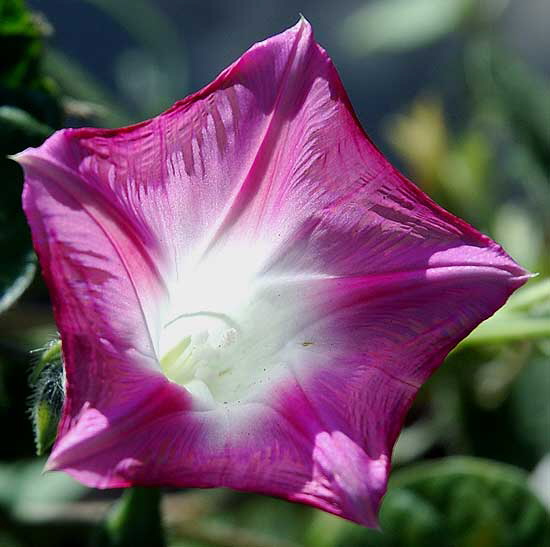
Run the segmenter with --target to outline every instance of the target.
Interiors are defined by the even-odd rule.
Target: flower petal
[[[310,25],[303,19],[293,28],[264,42],[256,44],[205,88],[181,101],[158,117],[130,127],[110,130],[84,128],[64,131],[63,145],[54,151],[60,161],[119,208],[134,225],[153,234],[165,254],[167,271],[177,277],[189,262],[196,261],[237,218],[252,196],[258,192],[270,169],[272,154],[286,127],[309,92],[309,81],[301,82],[303,67],[312,64],[307,74],[313,75],[318,64],[327,61],[311,57],[313,43]]]
[[[384,458],[373,460],[347,436],[339,431],[328,433],[312,414],[307,400],[296,386],[287,386],[286,390],[280,389],[276,398],[281,410],[258,403],[247,403],[237,408],[199,412],[189,410],[144,418],[144,414],[122,420],[113,426],[95,409],[87,410],[75,428],[65,439],[64,446],[57,446],[49,460],[49,469],[61,469],[88,485],[101,488],[126,487],[137,485],[159,485],[189,487],[228,487],[243,491],[259,492],[309,504],[369,526],[377,526],[376,514],[385,485],[387,462]],[[176,401],[173,393],[159,391],[159,396]]]
[[[49,288],[57,324],[61,335],[66,375],[66,399],[57,442],[72,427],[85,406],[92,405],[112,409],[111,418],[129,413],[160,383],[167,382],[160,371],[156,354],[158,345],[157,320],[165,290],[154,260],[155,248],[151,235],[142,227],[134,225],[128,217],[100,191],[58,160],[67,150],[66,132],[59,132],[39,149],[26,151],[17,158],[25,169],[24,207],[32,232],[34,246]]]

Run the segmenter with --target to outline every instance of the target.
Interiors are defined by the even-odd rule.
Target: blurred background
[[[539,275],[457,348],[419,394],[394,452],[394,471],[381,513],[382,532],[370,531],[315,510],[274,499],[222,490],[169,492],[164,495],[163,512],[170,546],[360,546],[515,547],[550,546],[550,63],[549,0],[187,0],[28,0],[0,0],[0,257],[0,547],[103,545],[99,530],[119,492],[89,491],[62,474],[41,475],[44,457],[54,432],[59,404],[59,362],[55,345],[44,358],[41,352],[56,335],[47,292],[36,267],[20,205],[22,179],[19,167],[5,156],[41,143],[54,129],[70,126],[120,126],[153,116],[207,83],[253,43],[294,25],[301,12],[313,25],[317,39],[332,56],[361,122],[382,151],[434,199],[501,243],[518,262]]]

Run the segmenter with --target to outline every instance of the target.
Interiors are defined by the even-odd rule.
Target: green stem
[[[160,508],[161,494],[160,490],[153,488],[135,487],[126,490],[111,511],[97,536],[95,544],[102,547],[165,547],[165,542]]]

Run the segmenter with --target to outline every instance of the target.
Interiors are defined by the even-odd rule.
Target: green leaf
[[[478,344],[497,343],[520,340],[546,338],[550,338],[550,280],[544,280],[537,283],[532,283],[521,289],[511,297],[505,306],[498,311],[491,317],[479,325],[466,339],[462,341],[459,347]]]
[[[29,114],[23,110],[12,106],[0,106],[0,150],[10,153],[20,151],[22,146],[37,146],[43,142],[53,131],[53,129],[35,119]]]
[[[22,109],[30,113],[33,117],[54,127],[59,127],[61,123],[61,110],[55,86],[49,79],[45,78],[42,70],[43,36],[49,32],[49,26],[41,19],[33,15],[25,8],[24,3],[18,0],[1,0],[0,5],[0,60],[0,105],[11,105]]]
[[[463,341],[461,345],[468,345],[494,343],[508,342],[516,340],[523,340],[550,337],[550,318],[544,317],[529,317],[524,315],[514,314],[503,311],[497,313],[479,326]]]
[[[23,182],[22,171],[8,156],[31,146],[38,146],[53,131],[44,122],[57,126],[60,122],[61,112],[50,82],[44,78],[41,71],[43,26],[27,9],[21,0],[0,0],[0,7],[0,103],[0,177],[3,189],[2,200],[0,204],[0,254],[3,266],[0,272],[0,314],[16,301],[32,281],[36,268],[35,259],[25,218],[21,208],[21,195]]]
[[[163,547],[165,543],[160,508],[161,494],[159,489],[136,487],[124,491],[122,496],[108,516],[106,521],[97,534],[95,545],[103,547]]]
[[[537,308],[545,304],[550,304],[550,279],[545,279],[534,283],[530,283],[517,292],[512,295],[506,305],[507,309],[511,311],[527,311],[533,307]]]
[[[39,36],[40,33],[35,21],[31,15],[26,9],[23,0],[2,0],[0,3],[0,34],[23,35],[27,35],[32,37]]]
[[[0,5],[0,48],[2,52],[0,59],[0,85],[14,88],[26,85],[32,85],[36,83],[41,52],[40,29],[26,9],[22,1],[18,0],[1,0]]]
[[[0,313],[2,313],[14,304],[25,291],[33,281],[36,271],[36,264],[35,255],[30,251],[27,255],[22,255],[8,266],[3,267],[0,276]]]
[[[391,490],[381,516],[382,529],[390,529],[400,535],[403,523],[400,519],[403,512],[399,510],[403,502],[399,497],[404,490],[410,492],[413,497],[409,510],[409,517],[412,522],[417,518],[416,503],[424,504],[432,513],[431,525],[436,525],[438,516],[441,520],[437,527],[440,534],[438,545],[460,546],[479,545],[500,547],[526,545],[534,547],[548,545],[547,541],[550,536],[550,516],[541,503],[530,491],[527,484],[527,474],[517,468],[490,461],[473,458],[456,457],[415,465],[394,474],[390,484]],[[424,523],[426,519],[426,508],[420,512]],[[421,545],[422,543],[407,543],[407,545]],[[440,535],[446,530],[445,536]]]
[[[394,465],[406,463],[418,458],[434,445],[438,437],[438,428],[430,419],[424,419],[404,428],[401,432],[394,448],[392,459]]]
[[[367,3],[345,20],[341,29],[341,35],[344,43],[351,52],[359,55],[366,54],[379,50],[404,50],[428,44],[457,29],[470,12],[472,3],[470,0],[377,0]]]

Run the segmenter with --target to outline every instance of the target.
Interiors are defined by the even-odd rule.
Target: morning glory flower
[[[437,205],[389,164],[361,129],[332,62],[313,37],[309,24],[303,18],[294,28],[255,45],[202,90],[182,100],[156,118],[122,129],[70,129],[58,131],[39,148],[30,148],[16,157],[25,170],[24,206],[44,276],[47,281],[61,338],[66,372],[66,400],[48,468],[65,471],[88,486],[100,488],[158,485],[185,487],[221,487],[260,492],[311,505],[373,527],[386,486],[392,448],[415,394],[452,348],[478,324],[496,311],[528,276],[497,244]]]

